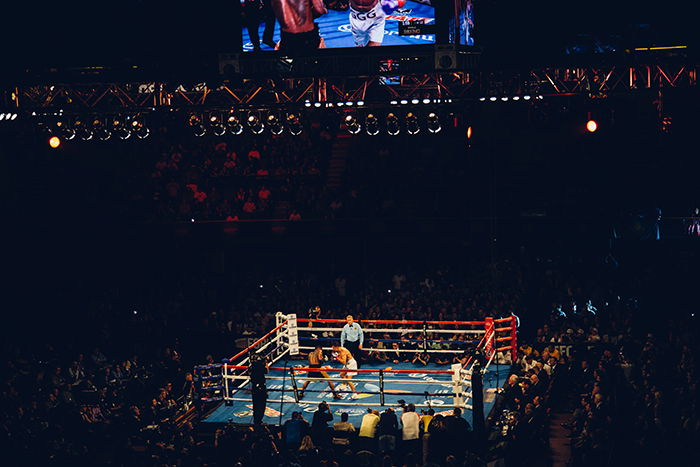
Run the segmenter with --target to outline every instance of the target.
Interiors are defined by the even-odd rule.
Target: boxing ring
[[[517,355],[517,325],[515,316],[499,319],[487,318],[483,321],[445,321],[367,320],[359,321],[364,331],[363,362],[360,369],[350,371],[337,362],[327,361],[322,367],[327,377],[308,377],[306,373],[319,368],[308,368],[306,354],[319,345],[328,356],[333,342],[338,341],[345,320],[329,319],[297,319],[296,315],[277,313],[276,327],[242,351],[218,364],[195,366],[195,377],[201,401],[219,404],[204,416],[203,422],[252,424],[253,406],[250,381],[251,355],[258,355],[268,360],[268,371],[266,375],[267,401],[263,423],[278,424],[291,417],[292,412],[301,411],[308,420],[321,401],[326,401],[334,414],[348,413],[350,422],[358,425],[367,408],[382,410],[387,407],[396,408],[403,404],[413,403],[418,410],[434,409],[436,413],[451,412],[454,407],[460,407],[471,424],[472,395],[471,380],[477,358],[483,382],[484,413],[488,414],[494,402],[497,390],[504,382]],[[352,380],[358,392],[354,395],[341,376],[346,372],[356,373]],[[424,365],[406,362],[407,357],[411,359],[416,355],[430,355],[430,362]],[[327,381],[333,381],[339,399],[334,398]],[[301,395],[301,390],[306,380],[311,381]]]

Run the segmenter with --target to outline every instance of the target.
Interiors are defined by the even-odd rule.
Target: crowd
[[[316,275],[310,273],[245,275],[232,282],[165,276],[153,279],[147,295],[139,297],[137,307],[122,315],[125,291],[111,289],[75,337],[46,347],[6,342],[3,350],[6,357],[1,393],[3,449],[16,465],[145,465],[247,465],[263,456],[282,465],[423,465],[482,465],[486,461],[503,457],[509,465],[535,465],[547,457],[548,415],[552,408],[573,403],[569,424],[576,466],[623,457],[663,456],[668,445],[682,446],[697,434],[699,423],[696,403],[695,343],[679,326],[648,336],[632,320],[638,301],[563,280],[560,267],[537,259],[543,289],[525,299],[526,267],[513,261],[422,269],[378,270],[365,275],[352,272]],[[279,429],[270,425],[262,435],[230,424],[210,434],[196,421],[206,408],[198,405],[190,372],[195,364],[217,361],[273,327],[274,311],[284,309],[304,315],[312,305],[319,305],[323,317],[343,318],[347,313],[362,318],[462,320],[516,314],[523,323],[519,333],[520,355],[487,423],[491,450],[480,452],[470,443],[453,443],[455,430],[470,439],[472,431],[463,426],[461,414],[419,414],[408,405],[399,414],[388,410],[368,412],[361,426],[350,428],[343,416],[320,408],[310,421],[297,414]],[[526,305],[548,301],[551,311],[532,318]],[[422,352],[399,354],[419,366]],[[412,346],[407,334],[399,345]],[[368,352],[366,358],[385,358]],[[625,448],[631,443],[639,449]]]
[[[279,219],[299,220],[317,209],[316,203],[323,184],[321,163],[329,147],[330,134],[323,129],[297,136],[268,134],[257,139],[221,138],[216,140],[200,139],[190,144],[185,140],[176,144],[165,145],[151,171],[151,195],[154,210],[152,217],[164,221],[216,220]]]

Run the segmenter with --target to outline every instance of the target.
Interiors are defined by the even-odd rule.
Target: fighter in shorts
[[[275,49],[291,54],[302,53],[321,48],[326,48],[322,37],[320,37],[318,25],[313,20],[327,13],[327,8],[322,0],[272,0],[272,6],[276,17],[280,24],[281,32],[281,38]]]
[[[334,358],[339,362],[343,364],[344,368],[353,370],[357,370],[358,366],[356,361],[353,357],[349,350],[337,343],[333,343],[332,349]],[[351,399],[357,399],[357,392],[354,384],[350,379],[358,373],[354,372],[341,372],[341,378],[345,379],[352,392]]]
[[[321,369],[325,358],[321,346],[316,346],[315,349],[308,354],[308,364],[310,368],[317,368]],[[329,378],[328,372],[322,371],[310,371],[306,374],[308,378],[305,382],[298,396],[300,400],[304,395],[304,391],[313,379]],[[339,399],[342,397],[336,392],[332,381],[328,380],[327,382],[333,394],[334,399]]]
[[[385,32],[385,27],[386,15],[393,13],[394,10],[405,3],[405,0],[350,0],[350,11],[349,18],[354,41],[356,46],[360,47],[369,46],[379,46],[382,44]]]

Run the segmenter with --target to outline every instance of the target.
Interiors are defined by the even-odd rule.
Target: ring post
[[[511,341],[510,343],[511,347],[511,361],[514,365],[517,359],[517,318],[514,314],[511,317],[511,329],[510,333]]]
[[[494,321],[492,317],[485,317],[485,333],[484,342],[486,353],[485,358],[489,359],[493,353],[495,349],[494,343],[495,333],[495,328]]]
[[[299,403],[299,393],[294,370],[292,367],[290,370],[290,378],[293,389],[295,401],[297,403]],[[283,389],[284,391],[284,386]]]
[[[461,373],[462,367],[460,363],[456,363],[451,365],[452,375],[452,383],[454,396],[453,400],[453,404],[457,407],[464,407],[463,390],[461,379]],[[472,390],[473,393],[473,387]]]
[[[472,419],[475,438],[474,446],[479,447],[483,445],[485,440],[485,423],[484,416],[483,393],[483,385],[481,359],[475,357],[471,375],[472,399]]]
[[[379,372],[380,393],[380,405],[383,406],[385,405],[384,392],[384,370],[380,369]]]

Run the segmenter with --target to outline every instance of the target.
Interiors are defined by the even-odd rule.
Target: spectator
[[[333,421],[333,416],[329,409],[328,403],[324,402],[319,403],[318,408],[314,413],[311,426],[311,435],[315,445],[318,446],[326,446],[329,444],[330,436],[328,422]]]
[[[404,407],[404,410],[401,416],[402,434],[402,450],[407,453],[411,452],[415,454],[420,454],[420,447],[419,443],[420,439],[420,431],[419,427],[420,417],[415,411],[415,404],[410,403]]]
[[[396,437],[398,429],[398,421],[393,409],[388,408],[380,415],[380,419],[377,428],[379,447],[380,452],[383,454],[393,455],[396,448]]]
[[[360,448],[374,452],[376,451],[376,441],[377,429],[380,419],[379,412],[368,407],[367,412],[368,413],[363,416],[359,432],[358,441]]]
[[[308,423],[303,419],[300,412],[294,411],[291,418],[284,423],[282,429],[284,444],[288,451],[294,451],[298,449],[301,443],[302,438],[306,435],[309,429]]]
[[[342,412],[340,421],[335,423],[333,427],[333,435],[332,444],[337,448],[347,448],[351,447],[356,430],[354,426],[348,422],[349,417],[347,412]]]

